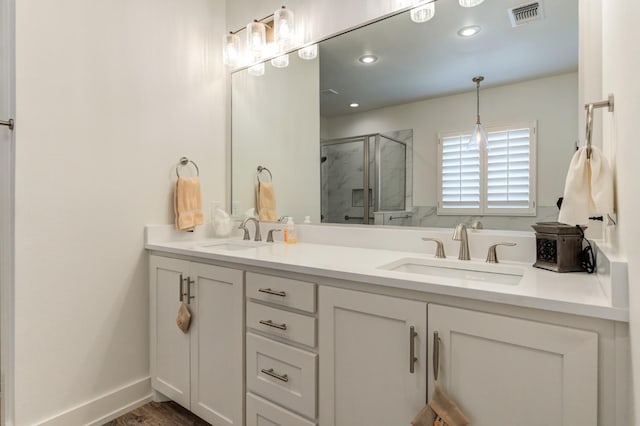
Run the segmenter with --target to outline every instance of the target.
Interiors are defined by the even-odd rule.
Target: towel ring
[[[199,176],[199,169],[197,165],[194,161],[190,160],[186,157],[181,157],[178,164],[176,164],[176,174],[179,178],[180,176],[179,171],[179,167],[188,165],[190,162],[194,166],[196,171],[196,175]]]
[[[591,159],[592,145],[593,119],[594,108],[595,109],[607,107],[609,112],[614,112],[614,95],[610,94],[607,100],[593,103],[585,104],[586,116],[586,139],[585,143],[587,151],[587,159]]]
[[[260,179],[260,177],[261,173],[265,171],[269,174],[270,180],[271,182],[273,179],[272,174],[268,168],[264,167],[259,165],[257,168],[257,178],[258,182],[262,182]]]

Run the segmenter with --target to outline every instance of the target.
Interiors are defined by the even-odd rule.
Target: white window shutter
[[[468,150],[466,146],[469,136],[459,135],[457,136],[445,137],[441,138],[441,195],[440,206],[441,210],[470,209],[479,210],[481,205],[480,191],[480,155],[479,150]]]
[[[525,211],[532,207],[531,186],[531,128],[520,128],[488,133],[487,162],[487,197],[486,206],[488,214],[492,209],[498,210]]]

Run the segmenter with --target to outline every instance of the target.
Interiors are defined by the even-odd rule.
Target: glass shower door
[[[367,137],[350,138],[326,141],[321,144],[321,173],[322,197],[321,204],[322,222],[329,223],[339,223],[362,224],[369,223],[368,217],[373,215],[373,193],[371,184],[365,186],[365,182],[371,182],[368,168],[363,165],[369,163],[369,149],[367,149]]]

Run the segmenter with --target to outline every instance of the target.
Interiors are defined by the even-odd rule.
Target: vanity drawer
[[[246,295],[247,297],[297,309],[313,313],[316,311],[316,284],[308,282],[255,273],[246,272]]]
[[[316,418],[316,394],[317,354],[312,353],[283,344],[248,332],[246,338],[246,377],[247,389],[292,410],[310,418]]]
[[[287,410],[253,394],[247,392],[246,405],[246,426],[316,426],[317,424],[309,421]]]
[[[282,337],[314,348],[316,344],[316,319],[312,317],[307,316],[274,308],[253,302],[247,302],[246,321],[247,326],[269,334]]]

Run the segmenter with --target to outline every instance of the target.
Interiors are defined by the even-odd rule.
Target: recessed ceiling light
[[[378,57],[374,55],[368,54],[369,55],[364,55],[359,58],[359,61],[362,63],[367,64],[371,64],[377,61],[378,59]]]
[[[479,33],[481,29],[479,26],[467,26],[462,28],[458,31],[458,35],[462,37],[471,37]]]
[[[359,104],[354,102],[355,103],[351,103],[349,106],[352,108],[356,108],[359,107]]]

